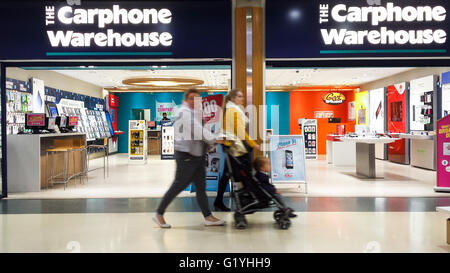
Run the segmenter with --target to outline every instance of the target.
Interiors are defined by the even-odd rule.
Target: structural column
[[[244,94],[246,106],[252,105],[252,108],[248,107],[250,123],[249,135],[261,145],[266,125],[266,109],[260,107],[265,105],[265,88],[264,75],[265,71],[264,28],[264,1],[259,0],[251,1],[244,0],[240,1],[238,0],[233,2],[234,9],[233,62],[233,88],[239,88]],[[256,156],[261,154],[255,151]]]

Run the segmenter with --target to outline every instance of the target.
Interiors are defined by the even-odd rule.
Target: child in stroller
[[[228,148],[224,146],[226,156],[227,164],[229,171],[235,185],[233,188],[232,197],[236,205],[234,215],[235,227],[239,229],[245,229],[248,225],[245,215],[247,214],[251,214],[259,210],[271,207],[275,207],[279,208],[274,213],[274,218],[281,229],[288,229],[291,223],[290,216],[295,217],[290,208],[286,207],[280,198],[278,198],[264,187],[260,181],[253,175],[251,166],[246,166],[252,163],[250,162],[242,162],[237,158],[232,156],[229,152]]]
[[[258,157],[254,160],[253,165],[256,171],[255,177],[258,181],[260,186],[265,189],[269,193],[270,193],[273,198],[284,207],[286,207],[279,191],[275,187],[274,185],[270,183],[269,179],[269,175],[271,171],[270,159],[266,157]],[[291,208],[287,206],[287,212],[289,217],[292,218],[297,217],[297,215],[293,213],[295,211]]]

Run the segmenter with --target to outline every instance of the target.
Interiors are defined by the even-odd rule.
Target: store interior
[[[10,199],[161,197],[174,179],[175,165],[169,128],[163,117],[173,120],[176,109],[182,102],[184,90],[191,87],[199,88],[203,97],[226,94],[231,85],[231,66],[225,65],[190,66],[186,65],[160,65],[156,66],[80,67],[33,67],[7,68],[8,190]],[[311,159],[306,160],[307,196],[362,196],[379,197],[446,196],[450,193],[434,192],[436,181],[435,143],[431,140],[436,130],[435,122],[450,113],[450,85],[446,81],[450,67],[332,68],[288,68],[268,66],[265,74],[266,86],[265,102],[267,106],[266,119],[267,130],[276,135],[302,135],[302,120],[316,120],[316,130],[313,140],[308,142],[306,150]],[[387,135],[387,133],[399,138],[390,144],[376,144],[377,178],[365,178],[355,174],[355,163],[350,151],[343,146],[335,145],[333,137],[353,133]],[[31,163],[25,163],[23,153],[9,161],[10,154],[15,151],[14,140],[38,130],[49,133],[47,126],[53,122],[58,125],[63,123],[61,116],[68,116],[67,126],[59,126],[61,130],[39,140],[41,149],[27,159]],[[23,179],[21,169],[33,164],[38,160],[37,187],[32,190],[14,180],[14,173]],[[56,143],[78,143],[74,135],[69,139],[70,133],[85,134],[85,146],[71,147],[73,153],[59,154],[48,147],[56,148]],[[75,175],[63,183],[49,183],[47,174],[59,171],[47,167],[62,162],[62,169]],[[304,185],[277,185],[286,196],[305,196]],[[29,117],[40,112],[35,108],[38,103],[46,114],[41,127],[28,126]],[[429,137],[424,142],[409,136],[413,131]],[[208,185],[208,195],[215,195],[215,185]],[[190,196],[196,193],[186,190],[180,196]],[[63,141],[59,134],[65,135],[67,139]],[[425,90],[423,86],[432,86]],[[144,120],[135,123],[129,121]]]

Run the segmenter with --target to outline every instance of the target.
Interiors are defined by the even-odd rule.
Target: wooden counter
[[[86,147],[86,133],[66,133],[64,134],[35,134],[9,135],[7,139],[8,179],[8,192],[37,192],[46,187],[47,169],[46,150],[53,148],[64,148],[73,149]],[[69,175],[80,170],[81,166],[81,152],[75,152],[75,163],[72,157],[69,158],[69,166],[68,171]],[[62,170],[64,161],[62,153],[55,155],[52,166],[53,170]]]

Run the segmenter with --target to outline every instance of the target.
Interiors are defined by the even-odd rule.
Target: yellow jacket
[[[245,123],[239,112],[234,108],[228,108],[225,113],[223,120],[223,131],[226,133],[231,133],[236,136],[241,140],[246,142],[249,146],[253,148],[257,143],[249,137],[248,132],[247,134]],[[233,144],[229,141],[225,140],[225,145],[230,146]]]

